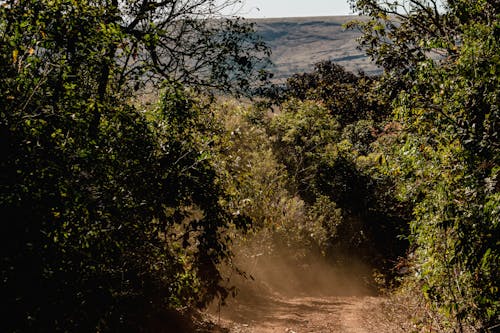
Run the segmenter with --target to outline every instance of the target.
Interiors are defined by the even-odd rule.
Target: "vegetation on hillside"
[[[150,329],[168,310],[205,305],[215,295],[228,295],[217,265],[229,255],[226,231],[229,227],[245,227],[244,219],[235,218],[223,204],[226,194],[214,164],[212,149],[215,131],[208,119],[209,96],[200,94],[214,88],[225,91],[244,90],[258,73],[259,59],[265,60],[266,49],[252,33],[252,26],[240,20],[224,19],[213,11],[221,8],[213,1],[78,1],[66,0],[48,1],[0,1],[1,140],[3,157],[0,163],[2,213],[3,217],[1,283],[5,311],[1,331],[113,331]],[[138,101],[140,89],[144,86],[161,90],[161,96],[154,107],[146,111]],[[183,84],[200,93],[189,92]]]
[[[354,6],[374,19],[360,25],[365,32],[363,43],[375,60],[386,69],[382,84],[399,83],[385,90],[393,99],[392,104],[396,119],[403,128],[398,135],[401,144],[384,148],[392,150],[386,157],[387,172],[398,182],[398,192],[401,198],[414,204],[410,235],[415,248],[414,266],[416,278],[422,285],[422,291],[431,303],[457,323],[456,330],[463,331],[466,326],[481,330],[499,323],[500,239],[499,192],[498,177],[500,157],[498,129],[500,124],[498,101],[500,90],[499,77],[500,55],[498,46],[500,41],[500,17],[498,1],[447,1],[443,13],[439,9],[436,1],[410,1],[406,6],[375,1],[356,1]]]
[[[267,50],[244,19],[223,19],[216,1],[25,1],[0,1],[0,102],[0,146],[4,155],[0,163],[0,201],[5,222],[2,237],[1,291],[7,311],[0,327],[7,332],[46,331],[160,331],[172,328],[164,324],[172,313],[205,306],[215,297],[225,298],[233,291],[224,274],[228,266],[244,275],[231,260],[233,242],[247,255],[283,253],[274,249],[289,249],[291,263],[307,262],[315,254],[338,266],[355,259],[372,267],[383,286],[415,286],[431,312],[439,313],[439,329],[457,332],[483,332],[500,323],[500,229],[500,156],[499,135],[500,19],[498,0],[448,0],[441,9],[435,0],[386,1],[352,0],[352,6],[370,19],[350,24],[362,30],[361,46],[385,72],[378,78],[350,72],[328,60],[315,65],[313,72],[296,74],[254,101],[239,101],[216,94],[252,92],[266,62]],[[141,102],[140,94],[146,89],[159,97],[151,104]],[[414,330],[425,330],[426,317],[420,320]]]

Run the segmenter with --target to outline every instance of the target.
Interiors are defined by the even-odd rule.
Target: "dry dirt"
[[[380,297],[362,296],[296,297],[292,298],[275,296],[269,298],[267,304],[238,303],[232,306],[231,313],[227,313],[225,307],[221,311],[219,325],[225,327],[232,333],[247,333],[251,332],[264,333],[301,333],[305,332],[316,333],[337,333],[403,332],[397,327],[391,327],[379,311],[383,306],[384,299]]]
[[[234,280],[240,292],[235,299],[229,299],[224,307],[214,303],[209,311],[212,321],[223,327],[217,332],[242,333],[307,333],[364,333],[381,332],[385,333],[404,332],[392,318],[387,306],[387,299],[374,294],[373,289],[369,288],[361,277],[363,268],[359,265],[347,270],[334,269],[318,262],[302,266],[291,265],[285,262],[262,261],[254,266],[251,272],[255,280],[238,278]]]

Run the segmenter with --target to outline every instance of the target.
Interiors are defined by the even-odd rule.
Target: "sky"
[[[251,18],[264,18],[287,17],[318,16],[335,16],[352,14],[347,0],[243,0],[244,5],[238,13],[239,16]]]

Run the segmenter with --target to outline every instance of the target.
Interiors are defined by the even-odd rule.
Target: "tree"
[[[280,114],[272,118],[268,126],[269,134],[274,138],[273,147],[278,160],[286,166],[290,179],[290,193],[297,194],[307,202],[313,203],[318,190],[316,180],[318,172],[318,167],[325,154],[335,154],[335,144],[339,139],[339,124],[326,108],[317,103],[310,101],[302,102],[295,99],[291,99],[282,105],[282,110]]]
[[[491,208],[498,205],[498,186],[497,177],[500,160],[498,129],[500,118],[498,111],[499,81],[498,67],[499,23],[498,1],[446,1],[441,11],[437,1],[351,1],[362,13],[371,16],[371,21],[360,24],[365,33],[362,40],[368,51],[386,69],[383,81],[400,83],[393,89],[389,89],[397,119],[405,128],[396,151],[388,155],[393,174],[399,179],[399,190],[402,197],[415,203],[414,218],[411,224],[416,252],[417,278],[422,283],[425,296],[456,325],[456,330],[462,332],[468,326],[477,330],[485,330],[498,322],[499,314],[498,258],[499,228],[497,210]]]
[[[96,79],[99,83],[99,94],[104,95],[111,84],[118,89],[125,85],[142,85],[149,80],[156,82],[166,79],[182,82],[187,85],[225,90],[244,89],[252,82],[267,61],[268,49],[254,32],[253,24],[236,17],[225,17],[219,13],[225,8],[233,6],[239,1],[188,0],[153,1],[149,0],[101,0],[73,2],[69,1],[44,2],[24,1],[3,1],[4,21],[4,33],[8,36],[16,33],[31,37],[19,52],[19,59],[27,52],[35,52],[54,62],[54,57],[63,56],[62,51],[73,58],[68,61],[79,61],[78,52],[84,42],[89,42],[99,59],[101,73]],[[14,31],[22,17],[24,30]],[[60,46],[58,50],[53,49],[55,45]]]
[[[408,207],[396,204],[391,180],[358,163],[358,159],[372,160],[370,144],[376,140],[376,125],[371,119],[361,119],[342,128],[334,114],[319,102],[311,101],[302,101],[292,98],[281,105],[281,112],[269,120],[268,131],[272,138],[274,150],[278,161],[284,164],[289,175],[288,187],[291,193],[298,195],[317,216],[331,216],[331,220],[324,220],[324,226],[327,232],[324,251],[331,260],[339,263],[348,258],[355,257],[386,272],[390,269],[390,261],[405,253],[407,242],[396,237],[407,233]],[[328,214],[327,210],[335,207],[342,213]],[[344,109],[339,109],[337,113],[344,114]],[[341,100],[337,95],[331,98]],[[349,105],[349,99],[342,102]],[[358,100],[366,96],[357,96]]]
[[[296,74],[287,80],[280,99],[284,100],[292,98],[296,98],[302,100],[313,100],[323,103],[333,116],[344,126],[362,119],[372,118],[374,120],[380,120],[387,116],[386,108],[382,100],[374,96],[373,91],[376,78],[366,76],[362,73],[355,74],[347,71],[341,66],[330,61],[322,61],[314,65],[314,70],[308,73]]]
[[[187,306],[204,306],[215,294],[228,295],[216,265],[229,256],[225,231],[230,223],[241,226],[222,204],[224,194],[211,156],[209,116],[204,113],[207,103],[188,92],[179,80],[196,88],[209,87],[232,90],[231,81],[244,83],[253,72],[257,55],[264,48],[251,34],[252,28],[240,20],[216,19],[214,1],[26,1],[0,1],[0,70],[2,74],[0,81],[0,139],[3,157],[0,163],[0,205],[6,222],[1,237],[1,291],[6,310],[1,326],[3,331],[114,331],[147,329],[169,309]],[[148,78],[162,83],[165,93],[156,110],[145,110],[130,100],[133,88]]]
[[[360,29],[363,34],[359,41],[361,48],[365,49],[368,55],[389,74],[384,76],[383,89],[394,99],[399,91],[411,89],[418,65],[425,61],[430,61],[437,64],[454,62],[461,44],[461,35],[463,31],[463,26],[476,20],[491,21],[497,13],[498,0],[484,0],[473,4],[467,0],[452,0],[448,1],[434,0],[409,0],[405,1],[369,0],[350,0],[352,9],[370,19],[353,21],[346,26]]]
[[[125,35],[121,45],[109,51],[120,56],[122,68],[118,82],[122,82],[127,75],[135,75],[143,80],[142,74],[150,72],[149,78],[157,77],[171,79],[190,85],[229,91],[238,88],[243,91],[251,84],[252,80],[258,79],[258,71],[264,69],[265,57],[269,55],[268,49],[254,32],[254,24],[249,23],[238,17],[225,17],[220,14],[224,8],[233,6],[240,1],[233,0],[217,1],[212,0],[134,1],[116,1],[111,7],[109,15]]]

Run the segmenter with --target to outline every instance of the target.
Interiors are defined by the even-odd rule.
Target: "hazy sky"
[[[352,14],[349,7],[347,0],[242,0],[245,4],[238,15],[246,17],[257,18],[289,17],[310,16],[324,16],[347,15]]]

